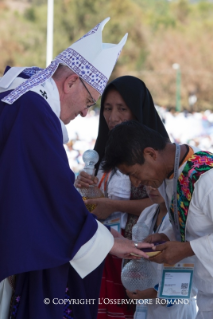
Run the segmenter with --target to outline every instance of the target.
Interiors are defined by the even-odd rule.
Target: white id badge
[[[178,263],[172,266],[167,264],[164,264],[162,271],[161,281],[159,285],[158,296],[159,298],[170,299],[189,299],[191,294],[192,283],[194,267],[194,264]]]
[[[148,309],[147,305],[145,305],[137,303],[136,308],[135,314],[134,315],[134,319],[146,319],[147,317],[147,313]]]

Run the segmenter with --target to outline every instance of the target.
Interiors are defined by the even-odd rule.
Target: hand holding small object
[[[160,245],[154,246],[153,249],[157,251],[158,251],[162,252],[154,257],[150,258],[150,261],[158,263],[166,263],[172,265],[173,265],[185,258],[194,255],[194,253],[191,247],[190,242],[189,242],[168,241]]]
[[[77,188],[87,188],[91,185],[96,185],[98,182],[98,178],[95,176],[90,175],[84,171],[83,172],[82,170],[75,181],[74,186]]]
[[[111,254],[115,255],[120,258],[129,259],[138,259],[142,258],[149,259],[149,257],[146,253],[141,250],[141,248],[150,248],[154,246],[153,244],[145,243],[138,243],[138,248],[136,248],[134,242],[130,240],[123,237],[123,238],[116,237],[114,240],[114,244],[110,252]]]

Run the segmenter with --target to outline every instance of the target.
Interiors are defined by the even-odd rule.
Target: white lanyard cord
[[[171,215],[170,209],[170,205],[169,200],[167,194],[166,195],[167,207],[169,211],[170,217],[175,234],[176,239],[177,241],[181,241],[180,227],[179,223],[179,219],[177,205],[177,188],[178,174],[180,155],[180,146],[181,145],[177,144],[176,145],[175,161],[174,168],[173,189],[173,197],[174,217],[174,221]],[[164,186],[166,186],[165,181],[164,182]]]

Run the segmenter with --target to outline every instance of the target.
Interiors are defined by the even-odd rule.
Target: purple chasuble
[[[16,275],[15,295],[17,302],[17,319],[62,319],[65,305],[52,303],[54,298],[64,299],[67,286],[69,290],[70,298],[85,300],[85,304],[78,304],[76,300],[72,305],[74,319],[92,319],[96,318],[103,263],[83,279],[78,274],[69,262],[86,242],[92,238],[97,229],[97,223],[93,215],[88,212],[79,194],[74,186],[74,174],[70,169],[64,148],[60,122],[44,98],[33,92],[28,92],[11,105],[0,102],[0,200],[1,204],[0,219],[0,253],[2,257],[0,265],[0,281],[9,276]],[[0,100],[7,95],[8,91],[0,94]],[[49,298],[50,302],[47,306],[44,302],[44,298]],[[86,299],[95,299],[87,304]]]

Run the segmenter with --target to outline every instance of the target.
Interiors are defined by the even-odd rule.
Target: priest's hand
[[[144,252],[139,249],[141,248],[149,248],[154,246],[153,244],[145,243],[140,243],[136,244],[138,245],[136,249],[134,242],[125,238],[116,238],[118,237],[114,238],[114,244],[110,252],[112,254],[120,258],[129,259],[138,259],[142,258],[149,259],[149,256]]]
[[[113,235],[114,238],[124,238],[119,232],[112,228],[110,230],[112,235]]]
[[[95,199],[89,199],[84,201],[86,205],[94,205],[96,206],[92,213],[93,214],[97,216],[98,220],[103,220],[105,219],[115,211],[116,211],[114,207],[114,200],[107,198],[97,198]]]
[[[126,289],[127,296],[131,299],[153,299],[157,298],[157,291],[153,288],[149,288],[142,291],[138,290],[135,291],[137,292],[131,292],[127,290]]]
[[[96,176],[92,176],[83,171],[82,170],[75,181],[74,186],[77,188],[87,188],[91,185],[96,185],[98,182],[98,178]]]
[[[178,262],[187,257],[195,255],[191,247],[190,242],[169,241],[165,243],[157,246],[153,246],[153,250],[160,251],[162,252],[153,257],[150,257],[150,261],[158,263],[166,263],[172,265],[173,265]]]

